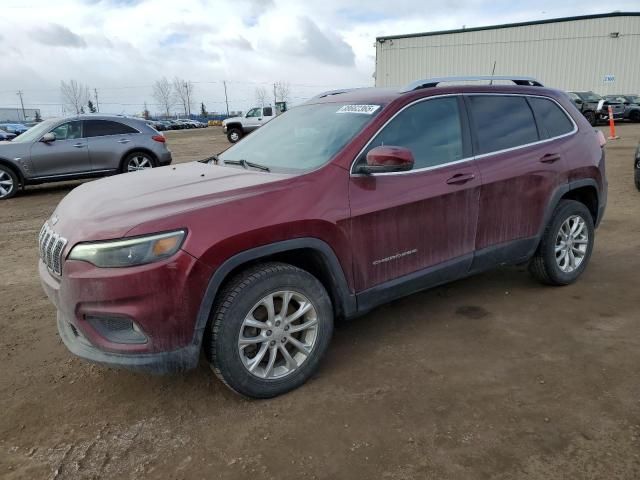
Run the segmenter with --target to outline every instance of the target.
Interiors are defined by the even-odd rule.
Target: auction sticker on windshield
[[[372,115],[374,112],[381,107],[378,105],[344,105],[335,113],[356,113]]]

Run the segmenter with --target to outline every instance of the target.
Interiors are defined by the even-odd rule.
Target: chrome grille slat
[[[67,240],[52,230],[48,223],[45,223],[40,232],[38,238],[38,244],[40,256],[45,265],[54,273],[58,275],[62,274],[63,255]]]

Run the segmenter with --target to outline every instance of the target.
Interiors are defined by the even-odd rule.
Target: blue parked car
[[[6,132],[15,134],[16,136],[21,134],[27,131],[28,127],[22,124],[18,123],[2,123],[4,124],[0,124],[0,129],[4,130]]]

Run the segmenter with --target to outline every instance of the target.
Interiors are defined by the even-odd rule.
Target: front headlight
[[[163,233],[123,240],[83,243],[77,244],[70,252],[68,259],[86,261],[98,267],[126,267],[146,264],[165,259],[175,254],[181,246],[186,234],[184,230]]]

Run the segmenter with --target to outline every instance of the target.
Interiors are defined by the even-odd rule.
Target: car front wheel
[[[582,274],[588,264],[593,248],[595,231],[592,215],[585,205],[573,200],[562,200],[556,208],[549,223],[544,232],[539,246],[530,264],[529,268],[532,275],[544,284],[560,286],[572,283]]]
[[[635,165],[634,174],[635,184],[637,189],[640,190],[640,159],[637,159]]]
[[[583,113],[585,117],[592,126],[596,126],[598,118],[595,112],[593,111],[587,111]]]
[[[242,138],[243,134],[241,130],[237,128],[233,128],[228,131],[227,136],[229,142],[234,143],[238,142],[241,138]]]
[[[230,388],[241,395],[257,398],[270,398],[287,392],[302,385],[317,369],[320,361],[327,349],[333,331],[333,312],[330,298],[321,283],[310,273],[288,264],[278,263],[267,263],[250,268],[233,279],[223,290],[218,300],[208,329],[206,349],[215,373]]]

